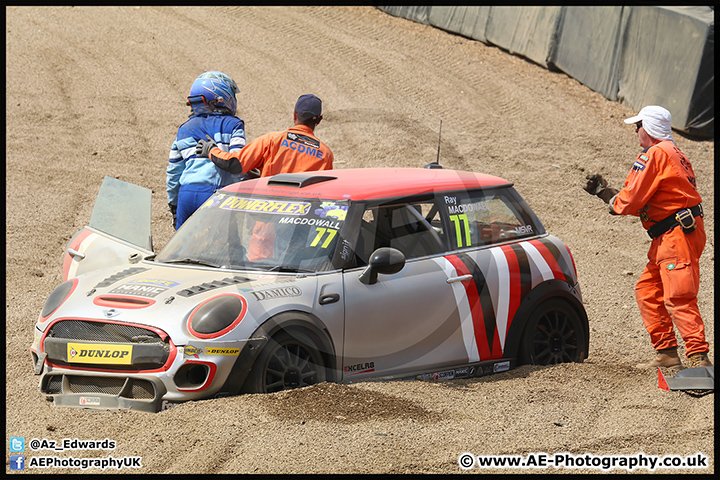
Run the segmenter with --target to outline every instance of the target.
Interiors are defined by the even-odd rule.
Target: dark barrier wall
[[[607,98],[622,103],[636,111],[646,105],[662,105],[672,113],[674,129],[703,138],[714,137],[714,8],[709,6],[671,7],[639,6],[460,6],[380,6],[386,13],[419,22],[505,49],[510,53],[525,57],[546,68],[562,71]]]

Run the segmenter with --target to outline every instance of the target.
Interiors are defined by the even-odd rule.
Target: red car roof
[[[387,198],[442,191],[455,191],[513,184],[499,177],[471,172],[446,169],[402,168],[363,168],[361,169],[340,169],[323,171],[283,174],[240,182],[224,188],[223,191],[261,195],[331,199],[340,199],[363,200]]]

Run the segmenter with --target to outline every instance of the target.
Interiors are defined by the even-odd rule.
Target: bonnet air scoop
[[[268,181],[268,186],[277,186],[301,188],[318,183],[330,180],[336,179],[337,177],[325,175],[319,175],[299,173],[283,173],[272,176]]]

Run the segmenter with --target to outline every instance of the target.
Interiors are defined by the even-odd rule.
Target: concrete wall
[[[709,138],[714,136],[714,9],[709,7],[599,6],[379,6],[386,13],[419,22],[505,49],[510,53],[522,56],[546,68],[562,71],[611,100],[618,101],[637,111],[646,105],[663,105],[673,115],[673,129],[699,137]]]

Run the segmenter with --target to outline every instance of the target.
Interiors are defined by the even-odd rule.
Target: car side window
[[[368,208],[364,211],[361,223],[358,253],[360,261],[366,263],[374,250],[383,247],[391,247],[400,250],[407,259],[442,253],[446,250],[443,227],[439,210],[432,201],[401,203],[392,205],[374,206]]]
[[[448,216],[450,244],[453,249],[458,249],[495,244],[537,234],[533,225],[526,217],[510,195],[506,195],[502,190],[490,193],[474,192],[464,195],[444,196]]]

